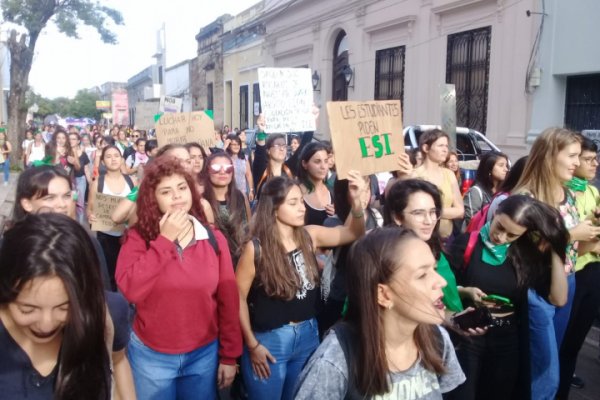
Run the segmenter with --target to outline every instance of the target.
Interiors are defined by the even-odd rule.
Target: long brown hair
[[[297,182],[285,176],[271,178],[264,186],[251,226],[251,235],[259,239],[261,247],[260,260],[259,265],[255,265],[258,284],[262,286],[267,296],[288,300],[292,299],[301,285],[300,278],[294,269],[290,267],[286,251],[281,241],[275,214],[278,209],[284,202],[289,192],[294,186],[299,187]],[[294,227],[293,232],[294,241],[303,254],[306,266],[307,279],[314,284],[318,284],[318,271],[310,237],[303,227]]]
[[[420,240],[412,231],[399,227],[388,227],[376,229],[357,241],[352,247],[348,256],[347,273],[348,295],[348,311],[346,319],[356,330],[358,336],[356,354],[356,361],[348,373],[352,375],[359,393],[369,396],[387,393],[390,389],[388,376],[389,371],[385,348],[385,335],[383,325],[383,315],[384,311],[377,301],[378,285],[389,283],[397,269],[403,267],[397,262],[398,248],[410,240]],[[419,324],[414,333],[414,340],[421,356],[421,362],[426,369],[437,374],[444,374],[443,355],[439,343],[439,335],[433,331],[439,328],[434,325]]]
[[[555,162],[558,153],[568,146],[574,143],[581,143],[580,135],[570,130],[562,128],[546,128],[537,138],[533,144],[531,150],[522,174],[513,192],[517,194],[526,191],[532,194],[534,198],[543,202],[555,208],[559,199],[555,199],[554,189],[562,184],[555,175]]]
[[[220,211],[220,206],[215,194],[213,185],[210,179],[210,167],[214,160],[218,158],[223,158],[229,161],[233,167],[233,162],[232,158],[227,152],[220,152],[212,154],[205,158],[203,168],[199,175],[201,177],[204,190],[203,197],[208,201],[215,216],[215,223],[227,239],[231,255],[236,259],[239,257],[240,245],[247,233],[246,228],[247,225],[245,199],[243,193],[237,188],[235,180],[235,169],[231,174],[231,180],[227,188],[226,198],[226,203],[228,214],[224,215]]]

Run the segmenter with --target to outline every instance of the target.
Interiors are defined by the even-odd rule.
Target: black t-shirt
[[[21,347],[14,340],[0,320],[0,367],[0,382],[1,398],[8,399],[47,400],[53,399],[54,385],[58,369],[58,364],[48,376],[44,377],[34,368],[29,357]],[[123,350],[127,345],[129,337],[129,326],[128,322],[129,306],[121,294],[110,292],[105,292],[107,306],[113,321],[114,329],[113,351]]]
[[[464,256],[469,238],[470,233],[466,233],[458,236],[452,243],[447,255],[448,260],[455,274],[458,285],[469,287],[476,287],[480,289],[488,295],[498,295],[509,298],[513,304],[517,305],[522,299],[523,291],[519,289],[515,270],[508,258],[500,265],[496,266],[488,264],[482,261],[482,251],[483,243],[479,235],[471,255],[469,265],[464,267]]]
[[[85,175],[85,166],[89,164],[91,162],[90,161],[85,151],[82,151],[82,153],[79,158],[80,168],[74,170],[74,176],[77,177],[81,177]]]
[[[248,297],[248,304],[252,329],[257,332],[259,332],[276,329],[291,322],[298,322],[307,320],[316,316],[320,301],[320,290],[318,284],[311,284],[307,277],[307,269],[304,256],[301,250],[295,250],[287,254],[290,268],[294,268],[300,277],[301,285],[294,297],[290,300],[279,299],[268,296],[256,280],[250,290]],[[311,253],[308,257],[315,257]]]

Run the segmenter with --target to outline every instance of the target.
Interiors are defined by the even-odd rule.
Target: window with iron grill
[[[397,99],[403,102],[403,94],[405,62],[405,46],[390,48],[376,51],[375,72],[375,89],[374,100],[388,100]]]
[[[489,75],[491,40],[491,27],[482,28],[448,35],[446,74],[446,83],[454,84],[456,89],[456,104],[457,126],[467,127],[485,133],[487,121],[487,108],[489,84]]]
[[[207,102],[206,109],[209,110],[214,110],[213,97],[213,83],[208,83],[207,86]]]
[[[240,86],[240,124],[239,129],[248,129],[248,85]]]
[[[600,129],[600,73],[591,75],[571,76],[567,77],[567,82],[565,108],[565,126],[576,131]]]

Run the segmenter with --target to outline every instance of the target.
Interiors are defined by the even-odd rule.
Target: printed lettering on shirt
[[[377,395],[373,396],[373,400],[417,400],[429,395],[434,391],[439,392],[440,388],[437,375],[427,370],[423,370],[412,376],[404,378],[398,381],[393,382],[391,386],[393,388],[390,392],[383,395]]]
[[[314,284],[309,281],[307,277],[306,270],[305,260],[303,254],[300,250],[295,250],[292,254],[291,258],[295,268],[300,278],[301,282],[301,286],[296,293],[296,298],[300,300],[306,298],[308,291],[314,289]]]

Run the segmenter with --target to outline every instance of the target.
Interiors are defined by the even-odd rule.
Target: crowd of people
[[[436,128],[420,135],[418,149],[397,156],[397,168],[389,175],[367,176],[351,170],[347,179],[337,179],[332,145],[314,139],[312,132],[266,135],[261,128],[251,142],[244,131],[224,129],[216,134],[213,148],[195,144],[158,146],[151,134],[122,127],[91,126],[84,129],[46,126],[28,131],[23,146],[25,171],[18,178],[14,212],[0,242],[0,389],[6,398],[59,399],[367,399],[567,399],[574,378],[577,356],[600,307],[600,194],[591,183],[599,163],[595,142],[562,127],[542,131],[527,156],[512,163],[507,155],[493,150],[481,156],[473,186],[462,187],[458,157],[446,133]],[[92,232],[89,225],[98,220],[96,196],[100,193],[122,198],[110,218],[127,228]],[[12,148],[0,132],[5,171]]]

